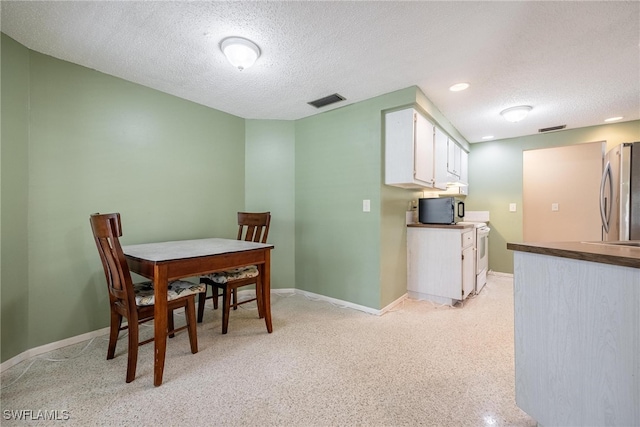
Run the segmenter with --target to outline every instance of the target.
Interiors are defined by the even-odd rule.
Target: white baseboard
[[[110,328],[106,327],[101,329],[65,339],[27,350],[0,364],[0,372],[3,372],[25,360],[48,352],[62,348],[100,336],[108,334]],[[379,316],[391,310],[407,298],[406,294],[402,296],[395,301],[380,310],[321,295],[297,289],[289,288],[283,289],[271,289],[272,294],[280,294],[284,295],[297,294],[305,296],[310,299],[328,302],[334,305],[346,308],[350,308]],[[255,291],[251,290],[240,290],[238,293],[239,298],[245,294],[250,297],[255,295]]]
[[[514,277],[512,273],[494,272],[496,271],[491,270],[487,273],[490,275],[493,275],[499,277],[509,277],[513,278]]]
[[[408,298],[408,294],[406,292],[405,294],[385,307],[380,310],[380,314],[384,314],[387,312],[391,311],[397,306],[401,304],[404,300]]]
[[[278,294],[280,293],[285,294],[289,294],[293,293],[301,295],[313,300],[323,301],[345,308],[350,308],[364,312],[369,314],[380,315],[387,311],[392,307],[398,304],[400,301],[396,301],[382,310],[373,309],[369,307],[364,306],[345,301],[298,289],[287,288],[289,289],[271,289],[272,293]],[[400,302],[403,298],[405,297],[401,297]]]
[[[25,360],[48,352],[62,348],[88,340],[97,337],[105,335],[109,333],[110,328],[106,327],[98,330],[79,335],[55,342],[47,344],[27,350],[0,364],[0,372],[3,372]]]
[[[289,296],[296,293],[297,291],[296,289],[292,288],[280,288],[276,289],[271,289],[271,294],[275,294],[280,295]]]
[[[302,290],[296,289],[296,293],[307,297],[315,300],[324,301],[343,308],[349,308],[364,312],[369,314],[380,315],[380,310],[378,310],[368,307],[338,299]]]

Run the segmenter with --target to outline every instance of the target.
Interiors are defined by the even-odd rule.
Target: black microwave
[[[418,219],[420,223],[427,224],[454,224],[462,219],[465,215],[464,206],[464,202],[453,197],[442,197],[440,198],[423,198],[419,199],[418,212]]]

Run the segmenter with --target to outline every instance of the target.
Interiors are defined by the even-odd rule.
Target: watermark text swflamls
[[[65,421],[70,419],[70,412],[66,410],[38,410],[23,409],[19,410],[3,410],[3,420],[10,420],[33,421],[35,420],[52,421]]]

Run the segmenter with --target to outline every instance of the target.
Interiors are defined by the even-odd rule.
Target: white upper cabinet
[[[455,140],[448,138],[447,143],[448,147],[447,154],[447,180],[451,185],[453,183],[464,186],[468,185],[468,154]]]
[[[468,185],[468,154],[465,150],[461,150],[460,182],[465,185]]]
[[[414,176],[415,180],[426,185],[433,185],[434,167],[433,160],[434,156],[433,133],[433,125],[423,116],[413,111],[415,132],[414,143]]]
[[[452,139],[448,138],[447,170],[449,177],[449,181],[458,181],[460,177],[462,150],[460,146]]]
[[[437,174],[442,174],[441,167],[436,167],[436,160],[438,155],[434,137],[435,125],[413,107],[385,114],[385,184],[411,189],[430,188],[446,188],[446,169],[444,169],[445,178],[441,179]]]
[[[448,137],[439,127],[435,127],[434,140],[435,150],[434,173],[435,184],[434,187],[438,189],[446,189],[447,187],[448,176],[447,169],[447,145]]]

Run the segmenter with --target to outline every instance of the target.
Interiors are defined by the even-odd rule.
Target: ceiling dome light
[[[494,138],[494,136],[492,135],[486,135],[488,136],[483,136],[482,139],[485,140],[489,140]]]
[[[459,83],[452,85],[449,89],[449,90],[454,92],[461,91],[466,89],[470,86],[469,83]]]
[[[239,37],[230,37],[223,40],[220,45],[220,48],[227,58],[230,63],[241,71],[252,66],[260,55],[260,48],[254,43],[247,39]]]
[[[508,121],[511,122],[517,122],[525,118],[532,109],[532,106],[515,106],[517,107],[512,107],[504,110],[499,113]]]
[[[624,119],[623,118],[622,116],[616,116],[618,117],[613,117],[605,119],[604,121],[607,122],[612,122],[620,120]]]

